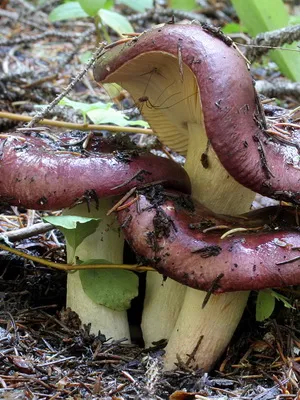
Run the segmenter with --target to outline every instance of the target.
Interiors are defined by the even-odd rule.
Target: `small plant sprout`
[[[76,1],[73,1],[62,4],[53,9],[49,16],[50,21],[53,22],[77,18],[92,17],[94,21],[97,39],[97,44],[104,39],[109,43],[111,40],[106,27],[108,26],[120,35],[124,33],[130,33],[134,32],[132,26],[126,18],[120,14],[111,10],[113,6],[113,2],[109,0],[80,0]]]

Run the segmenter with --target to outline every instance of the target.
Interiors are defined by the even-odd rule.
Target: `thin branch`
[[[63,61],[61,64],[61,67],[69,64],[75,56],[79,51],[85,41],[90,40],[95,31],[95,27],[93,25],[92,27],[88,29],[84,32],[80,33],[80,37],[75,40],[77,41],[73,41],[74,49]]]
[[[61,2],[58,0],[49,0],[45,2],[41,2],[41,4],[37,6],[33,9],[26,11],[23,15],[24,17],[28,17],[29,15],[36,14],[41,11],[44,12],[45,12],[46,9],[52,9]]]
[[[93,56],[78,75],[73,79],[72,80],[65,90],[59,95],[46,107],[41,111],[37,113],[33,119],[32,119],[28,125],[28,127],[32,127],[37,123],[43,119],[60,101],[61,99],[67,95],[82,78],[87,72],[94,64],[101,53],[104,47],[104,44],[100,44],[100,45],[96,50]]]
[[[137,264],[130,265],[128,264],[109,264],[81,265],[77,265],[57,263],[50,261],[34,256],[32,256],[21,251],[14,249],[0,243],[0,249],[16,255],[26,259],[46,266],[52,268],[65,271],[85,270],[88,269],[123,269],[138,272],[152,271],[156,271],[154,268],[146,266],[141,266]]]
[[[52,224],[48,223],[36,223],[36,224],[23,228],[13,230],[5,232],[0,234],[0,240],[3,239],[7,239],[11,242],[19,241],[40,234],[45,233],[55,228]]]
[[[19,14],[15,12],[10,11],[0,8],[0,18],[3,17],[8,18],[13,20],[17,20],[19,18]]]
[[[160,17],[164,17],[164,19],[169,18],[175,17],[179,20],[191,20],[197,21],[201,23],[207,23],[208,19],[205,15],[198,13],[184,11],[175,9],[167,8],[153,8],[145,13],[135,14],[126,18],[131,22],[136,22],[142,20],[142,21],[146,20],[151,19],[155,21],[160,21]]]
[[[262,94],[267,97],[272,98],[274,97],[283,99],[287,96],[292,96],[295,100],[300,101],[300,82],[290,82],[284,79],[280,79],[272,82],[270,82],[263,80],[257,81],[255,86],[258,92]]]
[[[81,124],[62,121],[56,120],[42,119],[36,122],[39,124],[52,126],[69,129],[76,129],[84,131],[88,131],[92,130],[95,131],[99,131],[103,130],[115,132],[140,133],[154,135],[155,133],[150,129],[135,127],[127,127],[108,125]],[[24,115],[5,112],[0,111],[0,118],[4,118],[12,120],[19,121],[28,122],[33,120],[33,117],[28,116]]]
[[[271,50],[277,48],[286,44],[290,44],[296,41],[300,40],[300,25],[293,25],[295,26],[290,26],[280,29],[259,34],[248,44],[242,46],[247,46],[248,48],[245,55],[251,62],[265,54]]]
[[[85,33],[67,32],[62,32],[50,30],[40,34],[34,35],[25,35],[15,39],[1,40],[0,42],[0,46],[9,46],[29,43],[33,43],[49,37],[57,37],[70,40],[70,41],[74,41],[76,38],[80,38],[85,35],[83,34]]]

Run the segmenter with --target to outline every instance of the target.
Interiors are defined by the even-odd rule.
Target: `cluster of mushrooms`
[[[127,90],[141,109],[142,113],[161,142],[187,158],[184,168],[171,160],[133,149],[114,148],[96,139],[87,150],[78,154],[61,151],[43,137],[15,135],[1,141],[0,182],[0,201],[33,209],[55,210],[70,207],[66,214],[102,217],[98,231],[86,239],[73,254],[68,254],[68,260],[101,258],[121,264],[124,238],[116,227],[121,226],[125,238],[145,265],[151,265],[161,273],[148,272],[142,324],[145,346],[163,338],[168,339],[165,357],[165,368],[173,368],[178,357],[191,366],[210,370],[228,344],[244,310],[250,290],[300,284],[300,236],[298,209],[289,205],[272,207],[248,213],[256,192],[297,205],[300,201],[299,131],[292,132],[288,140],[266,133],[269,126],[253,84],[247,62],[231,41],[214,28],[190,23],[162,25],[129,39],[123,39],[106,47],[94,66],[94,79],[100,83],[116,82]],[[68,277],[68,304],[77,312],[84,323],[92,322],[93,328],[117,339],[129,335],[126,313],[114,311],[93,303],[83,292],[78,274]],[[118,199],[129,191],[127,207],[112,215],[106,213]],[[164,283],[162,275],[168,278]]]

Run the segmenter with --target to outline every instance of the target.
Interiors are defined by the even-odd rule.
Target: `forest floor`
[[[66,273],[24,259],[1,250],[0,261],[0,399],[112,399],[160,399],[181,400],[204,399],[240,399],[257,400],[284,399],[300,399],[299,383],[300,371],[300,330],[299,303],[300,293],[297,288],[284,291],[294,308],[288,309],[278,304],[272,318],[260,324],[255,319],[255,293],[251,296],[242,320],[227,350],[209,375],[200,370],[194,371],[179,361],[177,369],[170,372],[163,372],[163,342],[144,350],[139,336],[133,344],[90,334],[88,327],[81,328],[76,314],[65,308],[66,288]],[[34,7],[29,2],[18,0],[0,1],[0,110],[11,113],[34,116],[41,105],[48,105],[81,69],[88,52],[94,51],[96,43],[94,24],[88,19],[82,19],[50,23],[48,19],[49,12],[60,2],[54,0],[46,2],[44,6]],[[14,248],[52,261],[65,262],[64,237],[56,230],[14,242]],[[43,213],[14,207],[2,207],[0,217],[0,231],[4,233],[40,222]],[[204,18],[207,22],[220,26],[236,21],[234,10],[224,2],[220,2],[217,11],[209,1],[202,14],[175,12],[175,20]],[[77,83],[69,96],[74,100],[90,103],[100,101],[111,101],[106,92],[98,87],[89,70],[87,75]],[[133,14],[128,8],[119,6],[121,11],[126,14],[138,33],[153,25],[170,20],[171,14],[162,10],[141,15]],[[46,117],[82,123],[82,114],[68,107],[55,106]],[[255,64],[252,70],[255,79],[272,80],[281,77],[273,64],[265,60],[263,64]],[[0,134],[6,134],[25,124],[14,119],[0,118]],[[280,98],[282,108],[293,109],[298,105],[299,98],[291,96]],[[155,138],[144,140],[141,135],[131,135],[133,140],[139,144],[156,145]],[[119,104],[126,109],[135,105],[126,96]],[[268,203],[268,199],[257,197],[256,206]],[[118,39],[109,30],[112,40]],[[138,324],[139,320],[133,320],[133,324]]]

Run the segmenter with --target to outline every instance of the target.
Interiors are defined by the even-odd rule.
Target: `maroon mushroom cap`
[[[164,275],[186,285],[194,288],[217,293],[246,290],[256,290],[271,287],[281,287],[300,283],[300,237],[295,208],[289,207],[271,207],[246,214],[241,217],[229,217],[215,215],[197,202],[180,193],[165,191],[161,189],[152,194],[148,193],[141,194],[139,200],[139,207],[133,206],[123,211],[118,212],[118,218],[123,227],[126,238],[130,245],[139,255],[143,262],[153,266]],[[232,231],[229,235],[222,239],[223,233]],[[242,233],[237,230],[243,228]]]
[[[271,124],[265,118],[244,58],[234,47],[231,40],[215,28],[205,27],[193,24],[168,24],[156,27],[127,42],[107,46],[95,65],[94,75],[97,82],[118,82],[132,94],[136,102],[142,105],[142,112],[149,123],[163,142],[175,150],[185,154],[187,149],[187,124],[197,119],[197,115],[203,112],[203,124],[209,141],[223,166],[235,180],[254,191],[272,197],[300,204],[300,191],[299,130],[285,137],[266,133],[265,129]],[[179,119],[180,108],[185,109],[185,116]],[[175,138],[175,130],[180,135]]]
[[[214,214],[182,192],[190,193],[190,182],[183,168],[171,160],[119,146],[117,152],[115,146],[94,138],[87,150],[65,151],[61,144],[41,137],[10,136],[6,139],[1,138],[0,183],[0,201],[37,209],[57,209],[70,206],[86,200],[95,200],[99,197],[108,197],[125,193],[133,187],[138,187],[139,197],[135,205],[128,199],[127,207],[118,213],[119,220],[129,243],[145,263],[152,265],[165,275],[194,288],[216,292],[234,291],[283,286],[300,283],[300,240],[297,210],[291,207],[278,207],[247,214],[240,217],[219,216]],[[164,187],[174,188],[181,191],[170,191]],[[225,238],[221,237],[224,232],[228,232]],[[242,234],[235,235],[242,230]]]
[[[54,210],[69,207],[81,202],[123,194],[132,188],[142,186],[151,182],[159,181],[164,185],[175,188],[186,193],[190,193],[190,182],[187,174],[181,166],[169,159],[156,156],[150,153],[135,149],[122,148],[119,143],[114,145],[106,144],[94,137],[90,144],[90,150],[68,151],[59,141],[54,141],[47,138],[16,135],[0,140],[1,153],[0,168],[0,202],[33,209],[41,209]],[[99,147],[103,149],[100,154]]]

